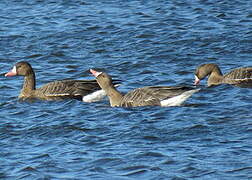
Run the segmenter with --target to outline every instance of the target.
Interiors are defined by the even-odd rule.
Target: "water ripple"
[[[200,64],[213,62],[219,64],[224,74],[234,67],[251,66],[251,5],[249,1],[241,0],[238,7],[236,1],[161,1],[153,2],[112,0],[104,2],[96,1],[50,1],[17,1],[0,2],[0,58],[1,62],[0,105],[0,139],[2,163],[0,169],[0,178],[9,179],[167,179],[251,179],[251,122],[252,118],[251,109],[252,93],[251,89],[240,88],[227,85],[206,88],[206,80],[202,80],[201,91],[195,94],[181,107],[162,108],[158,107],[122,108],[110,108],[107,98],[100,102],[91,104],[75,101],[46,102],[40,101],[24,102],[17,99],[23,81],[22,77],[3,77],[17,61],[29,61],[35,69],[38,87],[45,83],[60,79],[93,79],[88,70],[93,67],[107,72],[117,79],[124,80],[118,90],[125,92],[138,87],[153,85],[192,85],[195,68]]]

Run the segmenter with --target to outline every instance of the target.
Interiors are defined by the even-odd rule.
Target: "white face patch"
[[[11,71],[13,73],[17,74],[16,66],[14,66]]]
[[[200,79],[195,75],[195,78],[194,85],[198,85],[200,83]]]
[[[200,79],[195,75],[194,74],[195,80],[196,81],[200,81]]]

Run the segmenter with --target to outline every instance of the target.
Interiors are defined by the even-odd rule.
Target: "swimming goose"
[[[97,81],[100,86],[106,93],[109,98],[110,104],[113,107],[125,107],[148,106],[178,106],[180,105],[195,92],[199,91],[199,89],[194,89],[189,87],[177,86],[172,87],[170,86],[152,86],[135,89],[131,91],[124,95],[122,94],[113,86],[111,77],[106,73],[104,72],[98,72],[90,68],[90,72],[95,76]]]
[[[202,64],[196,69],[195,74],[195,80],[194,85],[197,85],[201,82],[199,81],[203,79],[207,76],[209,76],[208,79],[208,83],[207,81],[208,86],[210,86],[222,84],[230,84],[242,87],[252,87],[252,67],[243,67],[231,70],[230,72],[224,75],[222,73],[218,65],[214,64]]]
[[[47,84],[37,89],[36,88],[36,83],[35,74],[32,67],[27,61],[22,61],[15,64],[13,68],[9,72],[5,74],[6,77],[13,76],[24,76],[24,80],[23,87],[18,97],[23,100],[27,99],[31,99],[52,100],[74,99],[81,100],[85,102],[91,102],[99,100],[106,95],[102,89],[99,86],[96,80],[64,80],[54,81]]]

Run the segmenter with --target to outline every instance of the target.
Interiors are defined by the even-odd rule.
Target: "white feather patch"
[[[179,106],[184,102],[194,93],[199,91],[201,89],[193,89],[195,90],[190,90],[183,93],[177,96],[167,99],[163,100],[160,102],[162,107],[163,105],[164,107],[169,106]]]
[[[252,78],[245,78],[241,79],[232,79],[230,80],[243,81],[252,80]]]
[[[47,96],[53,97],[56,96],[54,97],[61,96],[69,96],[71,94],[67,93],[57,93],[53,94],[44,94]]]
[[[83,96],[82,100],[84,101],[82,102],[87,102],[91,103],[92,102],[96,102],[102,100],[106,95],[105,91],[103,90],[100,90],[96,91],[92,93],[85,96]]]

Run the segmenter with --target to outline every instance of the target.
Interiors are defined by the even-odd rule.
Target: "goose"
[[[149,106],[179,106],[195,92],[200,90],[192,88],[183,86],[149,86],[135,89],[131,91],[124,95],[117,90],[112,83],[112,78],[108,74],[104,72],[100,72],[90,69],[90,72],[95,76],[97,81],[100,86],[106,93],[109,98],[110,104],[113,107],[126,107]]]
[[[208,86],[212,86],[222,84],[229,84],[238,86],[243,87],[252,87],[252,67],[242,67],[231,70],[230,72],[224,75],[222,73],[218,65],[216,64],[211,63],[209,64],[203,64],[197,67],[196,71],[195,72],[195,78],[194,85],[198,85],[200,83],[200,79],[201,80],[208,76],[208,80],[207,82]]]
[[[6,77],[17,76],[24,76],[24,81],[22,89],[19,95],[19,99],[24,100],[29,99],[52,100],[76,99],[81,101],[88,102],[92,102],[100,100],[106,95],[105,93],[99,86],[95,79],[93,80],[61,80],[50,82],[39,88],[36,88],[36,82],[35,75],[34,71],[32,67],[29,63],[25,61],[17,62],[9,72],[5,74]]]

